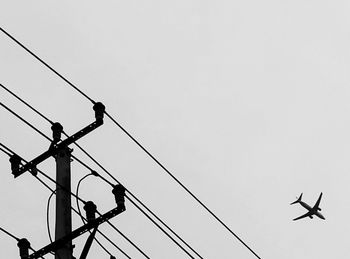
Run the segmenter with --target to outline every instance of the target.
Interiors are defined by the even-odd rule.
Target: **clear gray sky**
[[[350,32],[349,3],[345,1],[255,1],[74,1],[1,1],[0,25],[94,99],[104,103],[109,111],[119,122],[264,259],[349,258],[348,242],[350,207],[349,183],[350,131],[350,74]],[[120,130],[107,119],[103,126],[78,142],[119,180],[200,253],[205,258],[256,258],[214,220]],[[92,104],[0,32],[0,82],[22,97],[52,120],[60,122],[71,135],[94,120]],[[46,204],[50,192],[29,174],[13,180],[7,155],[0,153],[1,180],[0,185],[0,225],[19,237],[26,237],[37,250],[49,242],[46,226]],[[128,202],[127,211],[111,221],[151,258],[189,258]],[[1,107],[1,142],[29,161],[47,149],[50,143]],[[93,200],[101,211],[107,211],[115,205],[109,186],[97,179],[89,178],[81,184],[80,196],[86,200]],[[307,211],[297,205],[289,206],[302,191],[305,199],[312,206],[320,192],[324,193],[321,208],[326,220],[306,219],[296,222],[291,220]],[[9,106],[45,133],[51,135],[50,125],[18,102],[4,91],[0,90],[1,102]],[[145,258],[106,225],[99,228],[133,258]],[[4,258],[19,258],[16,242],[0,232],[0,255]],[[75,161],[72,165],[72,188],[75,189],[78,180],[89,172]],[[55,177],[55,164],[52,157],[38,168]],[[95,242],[89,258],[110,258]],[[101,170],[75,148],[73,153],[105,176]],[[87,235],[76,240],[75,257],[79,256]],[[106,241],[99,238],[117,258],[125,258]],[[52,233],[54,228],[54,201],[50,207],[50,222]],[[81,225],[80,218],[73,216],[74,228]]]

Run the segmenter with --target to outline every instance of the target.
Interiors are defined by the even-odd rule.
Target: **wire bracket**
[[[21,158],[17,155],[13,155],[10,159],[12,173],[14,176],[16,178],[27,171],[34,171],[31,173],[35,174],[35,169],[37,165],[45,160],[50,157],[55,155],[60,151],[97,128],[103,124],[103,116],[105,107],[102,103],[98,102],[94,106],[93,108],[95,112],[95,121],[79,131],[59,143],[61,135],[63,128],[59,123],[54,123],[52,127],[53,133],[53,141],[51,144],[49,149],[23,166],[21,166]]]

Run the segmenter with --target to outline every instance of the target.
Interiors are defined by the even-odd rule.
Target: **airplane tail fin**
[[[302,192],[298,199],[290,204],[291,205],[297,203],[299,203],[301,201],[303,193]]]

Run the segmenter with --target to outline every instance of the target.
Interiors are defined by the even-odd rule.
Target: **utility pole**
[[[71,202],[71,165],[70,167],[71,159],[71,150],[67,147],[63,147],[63,149],[58,152],[55,157],[56,161],[56,211],[55,240],[58,240],[63,237],[71,233],[72,229]],[[71,240],[61,248],[57,250],[55,255],[55,259],[72,259],[73,248],[72,245],[72,240]]]
[[[63,132],[63,126],[57,122],[53,124],[51,128],[53,132],[53,139],[49,149],[26,164],[22,165],[22,159],[15,153],[10,159],[12,173],[15,178],[29,170],[35,176],[38,172],[37,165],[53,155],[56,161],[56,211],[55,234],[55,241],[39,250],[29,255],[28,248],[30,244],[28,240],[24,239],[19,242],[20,254],[21,258],[28,259],[36,259],[50,252],[55,252],[55,259],[74,259],[73,254],[73,249],[72,240],[77,237],[86,232],[93,229],[93,231],[87,241],[80,258],[86,258],[96,232],[99,225],[108,220],[125,211],[124,198],[125,192],[125,188],[119,184],[114,186],[112,193],[114,194],[117,207],[111,210],[97,218],[95,217],[96,205],[91,201],[86,202],[84,207],[87,215],[87,223],[73,231],[72,230],[71,201],[71,150],[68,146],[103,124],[103,117],[105,109],[103,103],[95,103],[93,108],[95,112],[95,121],[71,136],[61,141],[61,135]]]

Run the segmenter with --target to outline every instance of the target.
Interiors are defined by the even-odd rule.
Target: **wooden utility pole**
[[[63,149],[59,151],[55,157],[56,161],[56,212],[55,235],[55,239],[56,241],[68,235],[72,232],[71,200],[71,169],[70,165],[71,161],[71,150],[67,147],[63,147]],[[57,250],[55,255],[55,259],[72,259],[73,250],[72,239],[61,248]]]

